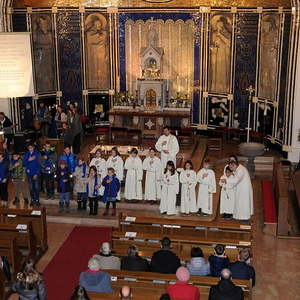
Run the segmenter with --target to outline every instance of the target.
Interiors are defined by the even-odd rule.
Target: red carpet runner
[[[43,273],[45,279],[47,290],[47,300],[68,300],[72,294],[74,288],[78,283],[79,276],[80,272],[86,270],[87,268],[88,259],[94,254],[98,253],[101,243],[105,241],[109,241],[111,232],[110,228],[92,227],[86,227],[76,226],[48,265]]]

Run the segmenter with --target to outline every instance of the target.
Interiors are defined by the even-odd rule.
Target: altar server
[[[253,192],[251,180],[247,169],[242,165],[237,162],[233,161],[228,164],[230,168],[234,173],[234,186],[236,189],[235,197],[236,197],[233,215],[233,219],[244,220],[249,220],[253,212]]]
[[[178,194],[179,190],[179,183],[178,174],[175,168],[174,162],[172,161],[168,161],[166,167],[162,176],[162,193],[160,205],[160,210],[161,214],[173,215],[177,214],[176,205],[176,195]]]
[[[107,174],[107,170],[106,161],[105,159],[101,157],[101,151],[99,148],[95,153],[95,157],[93,158],[92,159],[89,166],[95,166],[97,170],[97,173],[100,178],[101,182],[102,182],[104,178]],[[102,196],[104,192],[104,188],[103,185],[100,189],[100,195]]]
[[[235,202],[235,194],[236,190],[234,186],[235,180],[233,173],[229,167],[228,166],[225,170],[225,175],[221,176],[219,183],[219,185],[223,188],[221,189],[220,206],[220,214],[223,214],[224,219],[225,218],[231,218],[233,214]]]
[[[203,168],[198,172],[197,177],[199,183],[198,200],[197,204],[198,208],[199,211],[203,214],[212,214],[213,212],[213,193],[216,193],[216,185],[215,174],[211,167],[210,160],[206,159],[203,164]]]
[[[165,168],[168,161],[173,161],[173,162],[176,167],[176,156],[179,151],[179,145],[176,136],[172,135],[168,126],[165,126],[163,131],[163,135],[161,135],[156,144],[155,147],[157,151],[161,152],[161,159],[162,167]]]
[[[150,148],[149,151],[149,156],[146,157],[143,162],[143,169],[146,170],[145,192],[144,199],[150,201],[151,205],[152,203],[153,205],[156,200],[161,199],[161,176],[162,174],[161,161],[156,155],[156,151],[154,148]]]
[[[136,148],[132,148],[130,152],[130,156],[126,159],[124,167],[127,170],[125,184],[125,199],[130,200],[142,200],[142,188],[143,170],[143,166],[142,161],[138,155],[138,151]]]
[[[182,184],[181,193],[181,213],[186,214],[195,213],[198,211],[197,207],[195,189],[197,182],[197,175],[195,171],[193,170],[193,166],[192,162],[190,160],[186,161],[184,165],[184,169],[180,174],[180,183]]]
[[[111,150],[111,155],[108,159],[106,163],[107,170],[109,168],[113,168],[115,171],[116,176],[119,180],[120,184],[123,179],[124,173],[124,163],[118,151],[117,147],[113,147]],[[120,190],[118,193],[117,200],[120,200]]]

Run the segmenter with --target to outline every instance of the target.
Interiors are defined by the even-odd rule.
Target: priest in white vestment
[[[149,156],[146,157],[143,162],[143,168],[146,172],[145,189],[144,199],[151,202],[156,201],[161,198],[161,186],[162,172],[161,161],[155,154],[156,152],[154,148],[150,148],[149,151]]]
[[[124,195],[125,199],[130,200],[142,200],[142,188],[143,170],[143,166],[142,161],[138,155],[138,150],[135,148],[133,148],[130,153],[130,156],[126,159],[124,167],[127,171],[125,182],[125,190]]]
[[[253,192],[251,180],[247,169],[242,165],[237,162],[232,161],[229,164],[230,169],[234,172],[234,185],[236,189],[235,205],[233,214],[233,218],[239,220],[249,220],[253,212]]]
[[[165,168],[168,161],[173,161],[176,168],[176,156],[179,151],[179,145],[176,136],[172,135],[168,126],[165,126],[163,131],[163,135],[161,135],[156,143],[155,147],[161,154],[161,159],[162,167]]]

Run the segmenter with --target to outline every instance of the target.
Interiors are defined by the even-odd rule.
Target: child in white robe
[[[195,189],[197,182],[197,175],[195,171],[193,170],[193,166],[192,162],[190,160],[186,161],[184,165],[184,169],[180,174],[180,183],[182,184],[181,193],[181,213],[186,214],[195,213],[198,211],[197,206]]]
[[[211,168],[210,161],[206,159],[203,164],[203,168],[198,172],[197,177],[199,183],[198,200],[197,205],[200,212],[205,215],[209,215],[213,213],[213,193],[216,193],[216,185],[215,174],[213,170]]]
[[[161,183],[162,169],[161,160],[155,155],[157,151],[153,148],[149,148],[149,156],[144,159],[143,164],[143,169],[146,170],[145,190],[144,199],[150,201],[151,204],[153,204],[159,199],[161,199]]]
[[[89,167],[94,166],[96,167],[98,176],[100,177],[101,182],[107,174],[106,160],[105,159],[101,157],[101,151],[99,148],[95,153],[95,157],[93,158],[92,159],[89,165]],[[102,196],[104,192],[104,188],[105,187],[101,186],[100,191],[100,195]]]
[[[179,190],[179,183],[178,174],[175,168],[174,162],[172,161],[168,161],[166,167],[162,176],[162,192],[160,206],[160,213],[163,214],[171,215],[175,215],[177,214],[176,205],[176,195],[178,194]]]
[[[130,156],[126,159],[124,167],[127,170],[125,182],[125,194],[124,192],[125,199],[130,200],[142,200],[142,188],[143,170],[143,166],[142,161],[138,155],[138,151],[136,148],[132,148],[130,152]]]
[[[219,185],[223,188],[221,189],[220,204],[220,214],[223,214],[224,219],[225,218],[231,218],[233,214],[235,203],[235,181],[233,173],[229,167],[228,166],[225,170],[225,175],[221,176],[219,183]]]
[[[123,179],[124,173],[124,163],[118,151],[117,147],[113,147],[111,150],[111,155],[108,159],[106,163],[107,170],[109,168],[113,168],[115,171],[116,176],[120,182],[120,185]],[[120,190],[118,193],[117,200],[120,200]]]

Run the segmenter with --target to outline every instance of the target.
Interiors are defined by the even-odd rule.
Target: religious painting
[[[262,15],[261,26],[260,56],[259,73],[259,83],[258,96],[270,100],[274,102],[277,88],[277,70],[279,47],[279,15],[274,13],[267,13]]]
[[[107,16],[103,14],[97,13],[93,13],[86,16],[85,23],[85,37],[86,59],[87,88],[91,89],[106,90],[110,88],[109,60],[109,37]]]
[[[231,68],[231,46],[232,24],[232,15],[224,13],[216,13],[212,15],[210,21],[210,32],[209,55],[209,91],[213,92],[224,93],[228,93],[230,88]]]
[[[149,109],[155,109],[156,107],[156,94],[155,90],[151,89],[149,89],[146,93],[146,108]]]
[[[209,122],[208,122],[210,125],[219,126],[223,127],[228,126],[229,118],[229,102],[227,98],[226,97],[220,98],[222,97],[211,97],[209,100],[209,107],[208,105],[209,113],[208,111],[209,118]]]
[[[56,67],[55,58],[55,47],[53,33],[51,14],[42,13],[37,14],[31,14],[32,22],[32,31],[33,43],[34,63],[35,75],[36,87],[37,93],[41,93],[52,92],[56,90],[56,74],[55,65]]]

